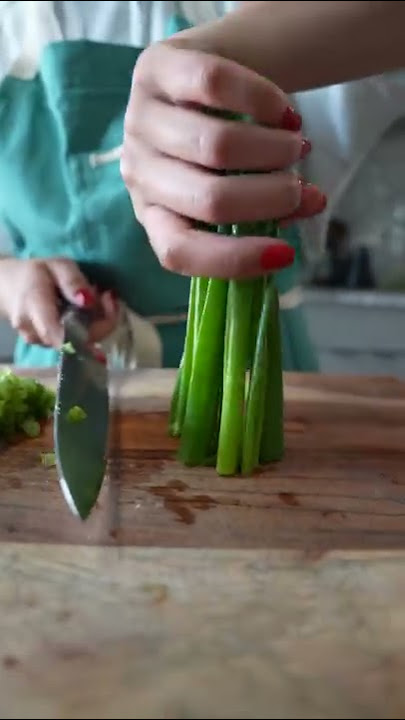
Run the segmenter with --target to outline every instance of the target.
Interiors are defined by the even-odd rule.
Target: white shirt
[[[8,74],[23,78],[33,77],[37,71],[43,49],[48,43],[63,40],[78,40],[83,39],[142,47],[164,39],[168,20],[175,14],[183,16],[193,26],[216,19],[236,6],[238,2],[217,2],[209,0],[188,2],[156,1],[93,1],[73,0],[53,2],[39,0],[0,0],[0,81]]]

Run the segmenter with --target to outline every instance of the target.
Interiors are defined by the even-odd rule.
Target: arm
[[[404,25],[405,21],[405,2],[353,1],[287,1],[244,2],[242,7],[227,15],[221,20],[178,34],[177,39],[181,44],[192,45],[235,61],[269,78],[288,93],[349,81],[400,68],[405,65]]]

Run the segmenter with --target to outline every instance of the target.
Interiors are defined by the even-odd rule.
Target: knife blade
[[[96,357],[88,343],[89,325],[94,317],[86,311],[68,305],[61,318],[64,331],[64,346],[66,350],[62,351],[59,364],[54,421],[54,440],[56,463],[62,493],[72,513],[84,520],[90,515],[100,493],[106,470],[109,427],[109,399],[107,366]],[[74,422],[72,408],[80,409],[81,420]]]

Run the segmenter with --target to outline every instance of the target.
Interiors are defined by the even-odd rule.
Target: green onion
[[[267,326],[268,358],[268,372],[265,391],[265,412],[263,420],[262,434],[260,452],[260,461],[265,464],[281,460],[284,453],[283,404],[282,357],[281,332],[279,312],[279,299],[274,280],[270,279],[266,291],[266,299],[270,306],[269,319]]]
[[[65,343],[64,343],[61,348],[61,351],[66,353],[69,354],[74,354],[77,352],[76,351],[72,343],[70,341]]]
[[[226,337],[227,343],[223,376],[223,389],[222,408],[218,446],[217,469],[219,475],[234,475],[239,471],[242,452],[244,408],[246,387],[246,372],[250,355],[251,310],[253,293],[253,281],[232,281],[229,283],[227,313],[227,326]]]
[[[87,418],[87,415],[85,411],[81,407],[76,405],[76,406],[71,407],[67,414],[67,418],[70,422],[75,423],[80,422]]]
[[[188,389],[188,396],[181,436],[180,456],[184,463],[190,465],[196,465],[203,464],[209,452],[212,436],[217,419],[219,392],[222,381],[224,337],[228,283],[219,279],[211,279],[208,284],[207,291],[194,354],[194,361]]]
[[[215,467],[219,475],[230,476],[240,474],[251,475],[260,465],[281,460],[284,450],[282,357],[278,294],[273,276],[249,280],[227,281],[218,279],[192,278],[184,350],[171,403],[169,431],[180,438],[179,459],[185,464]],[[236,237],[251,235],[275,237],[278,231],[277,223],[265,221],[257,223],[218,227],[216,232]],[[228,120],[235,121],[233,114],[225,114]]]
[[[55,452],[45,452],[40,454],[41,462],[45,467],[54,467],[56,464],[56,457]]]
[[[39,422],[32,418],[27,418],[22,424],[22,429],[26,435],[32,438],[37,438],[40,434],[40,426]]]
[[[265,409],[265,396],[268,371],[268,333],[269,309],[268,294],[263,299],[264,281],[259,281],[256,288],[262,299],[262,307],[253,350],[253,359],[250,374],[244,421],[242,464],[241,470],[243,474],[247,475],[252,473],[259,462],[259,455],[262,432],[262,427]]]
[[[41,430],[41,423],[51,417],[55,403],[55,393],[35,379],[16,375],[8,368],[0,372],[0,440],[12,441],[22,434],[31,437],[37,437]]]

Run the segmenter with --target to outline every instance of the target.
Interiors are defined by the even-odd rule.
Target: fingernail
[[[263,252],[260,259],[260,263],[263,270],[276,270],[284,268],[292,264],[295,256],[295,251],[293,247],[285,243],[269,245]]]
[[[107,358],[103,351],[97,347],[93,347],[93,354],[96,360],[102,364],[105,365],[107,364]]]
[[[79,307],[88,308],[94,305],[95,301],[95,296],[92,290],[88,288],[84,288],[78,290],[75,294],[75,301]]]
[[[301,145],[301,151],[300,158],[302,159],[306,157],[311,151],[312,147],[311,142],[307,139],[303,139]]]
[[[327,196],[324,194],[317,191],[312,184],[304,182],[300,180],[300,182],[302,185],[302,190],[300,206],[306,205],[310,203],[312,207],[312,212],[317,213],[322,212],[326,208],[327,202]],[[300,208],[298,208],[297,212],[299,215]]]
[[[283,115],[281,123],[281,127],[286,130],[293,131],[299,131],[302,126],[302,118],[300,114],[295,111],[293,107],[288,106],[285,111]]]

